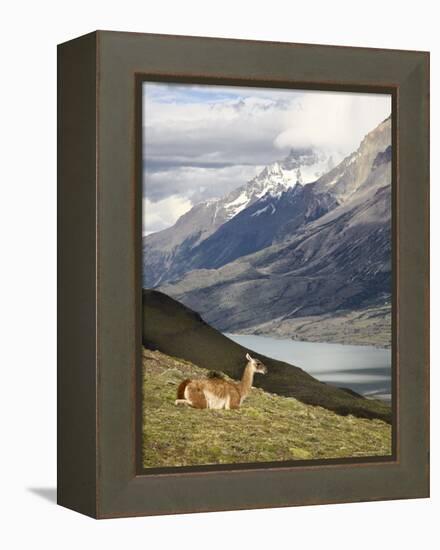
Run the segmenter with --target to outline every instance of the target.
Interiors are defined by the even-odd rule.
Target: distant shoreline
[[[334,313],[285,319],[275,319],[271,321],[243,329],[234,329],[233,333],[246,335],[265,336],[279,339],[306,342],[375,347],[381,349],[391,349],[392,328],[391,313],[391,308],[390,304],[386,304],[355,310],[342,310]]]
[[[265,333],[242,330],[236,330],[233,334],[241,335],[258,336],[271,338],[284,341],[287,340],[295,342],[312,343],[310,344],[316,343],[340,345],[345,346],[368,347],[378,349],[384,349],[391,350],[392,348],[391,344],[380,345],[376,343],[359,343],[356,341],[351,341],[315,339],[305,337],[283,336],[277,333]],[[227,335],[229,333],[225,332],[223,334]]]

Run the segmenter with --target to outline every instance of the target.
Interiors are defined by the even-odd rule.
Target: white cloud
[[[237,187],[248,181],[257,175],[263,166],[249,166],[235,165],[212,169],[204,167],[188,166],[175,167],[164,171],[150,172],[146,171],[143,184],[144,194],[152,201],[160,201],[168,195],[188,199],[194,204],[204,200],[223,196]]]
[[[158,85],[154,85],[156,90],[155,94],[144,94],[144,158],[175,160],[176,164],[183,162],[209,162],[214,160],[231,164],[266,164],[277,159],[291,147],[317,146],[336,150],[346,155],[351,153],[359,144],[362,138],[392,112],[390,95],[315,91],[296,91],[244,88],[238,88],[230,98],[215,100],[217,87],[205,87],[212,92],[212,101],[207,101],[208,91],[203,94],[196,92],[203,87],[190,87],[198,97],[202,95],[204,99],[189,101],[190,91],[184,96],[187,102],[157,102]]]
[[[284,100],[282,102],[258,97],[250,97],[214,103],[190,103],[186,104],[152,103],[147,100],[144,104],[144,158],[160,159],[166,157],[180,161],[208,162],[214,160],[222,161],[231,164],[265,164],[274,160],[279,153],[273,143],[275,137],[282,131],[288,128],[288,119],[286,115],[288,107]]]
[[[190,210],[193,204],[189,200],[179,196],[173,195],[157,202],[153,203],[147,198],[143,197],[143,211],[142,215],[143,225],[143,234],[144,236],[154,232],[159,231],[174,224],[177,220],[177,219]]]
[[[307,92],[301,100],[299,108],[289,110],[286,114],[288,121],[288,128],[279,133],[275,140],[275,145],[281,148],[311,146],[337,150],[346,155],[356,149],[364,136],[375,127],[391,113],[391,96],[382,94],[363,94],[332,92]]]
[[[387,95],[310,91],[161,84],[148,83],[144,88],[143,130],[144,134],[144,195],[147,199],[145,212],[151,217],[145,222],[144,232],[150,232],[171,224],[192,204],[223,195],[252,178],[261,167],[285,156],[291,148],[313,146],[326,149],[338,158],[348,155],[356,149],[363,137],[391,113],[391,98]]]

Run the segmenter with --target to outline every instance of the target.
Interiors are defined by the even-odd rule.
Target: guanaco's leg
[[[208,408],[208,404],[204,393],[199,387],[195,386],[188,386],[186,396],[192,407],[202,409]]]
[[[207,408],[207,401],[204,393],[198,385],[197,383],[191,382],[186,385],[184,390],[183,399],[176,399],[175,405],[187,405],[196,408],[202,409]]]
[[[229,401],[229,408],[232,409],[238,409],[240,406],[240,395],[238,391],[236,391],[232,393],[232,394]]]
[[[186,405],[190,406],[190,403],[185,399],[176,399],[175,401],[175,405]]]

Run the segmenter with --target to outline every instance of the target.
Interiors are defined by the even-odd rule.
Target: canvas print
[[[143,352],[142,375],[142,462],[144,469],[209,465],[388,457],[392,456],[392,245],[391,208],[392,186],[392,100],[388,94],[142,82],[142,264]]]

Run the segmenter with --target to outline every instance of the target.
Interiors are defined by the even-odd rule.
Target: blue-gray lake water
[[[262,336],[234,334],[226,334],[226,336],[248,349],[272,358],[286,362],[299,367],[320,381],[340,387],[349,388],[367,397],[373,397],[389,401],[391,397],[391,350],[378,348],[371,346],[361,346],[324,343],[305,342]]]

